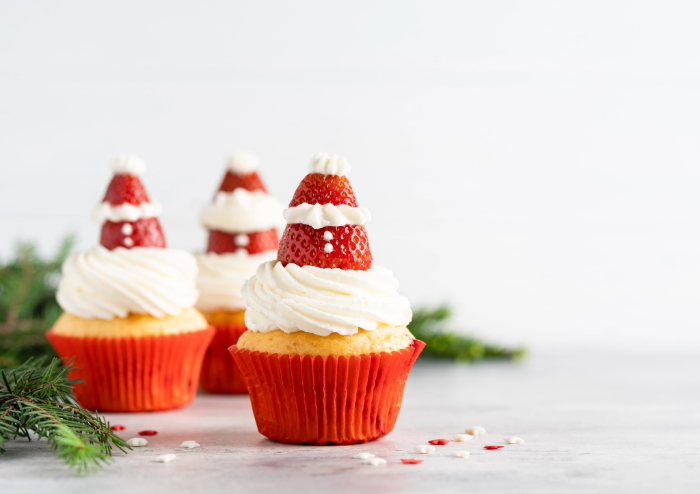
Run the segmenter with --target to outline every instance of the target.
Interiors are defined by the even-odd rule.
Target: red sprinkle
[[[483,447],[485,448],[483,449],[491,450],[495,450],[503,448],[505,446],[499,445],[488,445]]]
[[[428,441],[430,444],[435,445],[445,445],[449,443],[451,441],[444,439],[435,439],[437,440],[432,440]]]
[[[422,462],[423,462],[423,460],[413,459],[401,459],[401,462],[405,464],[418,464]]]
[[[123,425],[112,425],[110,428],[111,430],[116,431],[120,431],[125,429],[127,428]]]
[[[138,434],[142,436],[153,436],[158,434],[158,432],[154,430],[142,430],[144,431],[139,431]]]

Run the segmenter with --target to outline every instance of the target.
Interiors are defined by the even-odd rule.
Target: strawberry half
[[[346,205],[354,207],[358,206],[354,192],[349,181],[345,176],[327,175],[316,173],[312,173],[305,176],[296,190],[289,207],[294,207],[303,203],[314,204],[321,204]]]
[[[210,230],[209,233],[207,252],[212,252],[217,254],[232,253],[242,248],[247,250],[250,255],[277,249],[279,244],[278,236],[276,228],[265,231],[247,233],[248,243],[246,246],[236,244],[236,238],[238,234],[233,234],[226,232],[215,230]]]
[[[372,257],[366,232],[363,226],[352,225],[336,227],[326,227],[318,229],[302,224],[291,224],[286,227],[279,245],[277,260],[285,266],[289,263],[293,263],[302,266],[308,265],[323,268],[333,268],[359,270],[367,270],[371,268]],[[332,249],[329,253],[326,245],[330,245]]]
[[[108,202],[113,205],[120,205],[126,202],[135,205],[150,202],[145,189],[138,176],[129,174],[115,174],[109,184],[102,202]]]
[[[100,242],[104,247],[111,250],[117,247],[131,248],[134,247],[149,247],[166,248],[165,239],[158,218],[153,217],[138,220],[134,222],[117,222],[105,221],[102,226]]]
[[[250,191],[260,190],[266,193],[266,190],[257,172],[253,172],[243,175],[237,174],[230,171],[227,171],[219,188],[219,191],[226,192],[231,192],[240,187]]]

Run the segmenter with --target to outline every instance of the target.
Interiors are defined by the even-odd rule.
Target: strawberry
[[[355,195],[349,181],[346,176],[327,175],[316,173],[311,173],[306,175],[296,190],[289,207],[294,207],[303,203],[316,204],[322,204],[346,205],[354,207],[358,206]]]
[[[247,245],[242,245],[246,239],[239,239],[239,245],[235,242],[238,235],[216,230],[210,230],[207,251],[219,254],[235,252],[243,247],[250,255],[277,249],[278,245],[278,236],[276,227],[266,231],[254,232],[246,234],[248,242]]]
[[[227,171],[219,188],[219,191],[226,192],[231,192],[237,188],[241,187],[250,191],[259,190],[266,192],[266,190],[257,172],[252,172],[242,175],[230,171]]]
[[[113,205],[119,205],[125,203],[129,203],[133,205],[138,205],[145,202],[149,202],[148,196],[138,176],[129,174],[115,174],[112,179],[107,189],[103,202],[108,202]]]
[[[302,266],[309,265],[324,268],[332,268],[362,270],[371,269],[372,257],[366,232],[363,226],[352,225],[336,227],[326,227],[318,229],[302,224],[291,224],[286,227],[279,245],[277,260],[285,266],[290,262]],[[329,253],[326,245],[330,245],[332,249]]]
[[[164,236],[158,218],[152,217],[150,218],[140,219],[134,222],[117,222],[105,221],[102,226],[100,242],[104,247],[111,250],[117,247],[123,247],[127,248],[136,247],[151,247],[166,248]]]

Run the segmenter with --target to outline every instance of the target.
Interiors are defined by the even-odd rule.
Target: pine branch
[[[109,423],[95,412],[90,412],[80,407],[75,401],[72,386],[78,382],[67,377],[73,367],[70,361],[61,367],[58,359],[54,358],[48,365],[44,365],[46,358],[30,359],[22,365],[8,371],[0,371],[0,452],[4,452],[1,446],[12,438],[25,438],[31,441],[31,432],[44,439],[70,467],[77,467],[79,474],[109,462],[113,446],[124,452],[131,448],[119,437],[110,430]]]
[[[480,340],[445,328],[452,314],[449,306],[443,305],[433,309],[420,309],[414,312],[412,320],[408,327],[412,334],[418,339],[427,344],[421,355],[440,358],[448,358],[463,361],[471,361],[485,359],[517,359],[523,357],[525,353],[525,348],[507,348],[486,343]]]

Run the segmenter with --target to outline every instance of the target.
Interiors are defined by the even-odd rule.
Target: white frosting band
[[[103,202],[97,205],[94,209],[92,215],[93,220],[100,225],[106,221],[117,222],[127,221],[131,222],[143,219],[159,216],[162,211],[161,203],[155,202],[145,202],[138,205],[134,205],[129,203],[124,203],[118,206],[114,206],[108,202]]]
[[[308,173],[318,173],[328,175],[347,176],[351,170],[350,164],[342,157],[338,158],[334,153],[331,157],[328,153],[320,152],[313,157],[308,166]]]
[[[260,264],[275,259],[277,254],[276,250],[264,252],[258,254],[248,255],[244,248],[235,253],[220,254],[212,253],[200,253],[195,255],[199,268],[199,273],[197,277],[197,285],[200,292],[200,296],[196,304],[196,308],[203,311],[212,312],[220,310],[237,311],[245,308],[242,298],[241,289],[247,280],[253,275]]]
[[[87,252],[73,254],[63,263],[63,275],[58,288],[57,301],[66,312],[87,319],[94,318],[108,320],[118,317],[125,318],[129,313],[148,314],[159,318],[168,315],[177,315],[184,309],[194,306],[198,295],[195,285],[197,266],[194,256],[184,251],[146,247],[106,249],[100,245]]]
[[[299,223],[307,225],[317,229],[329,226],[363,225],[371,220],[371,214],[366,208],[360,207],[354,207],[346,205],[320,204],[313,204],[303,203],[295,207],[289,208],[284,210],[283,215],[288,224],[295,224]]]
[[[251,191],[241,188],[237,188],[232,193],[218,192],[215,197],[213,204],[206,206],[201,216],[201,222],[205,228],[233,233],[248,233],[268,230],[274,227],[279,227],[282,223],[282,214],[283,206],[273,197],[262,191]]]
[[[245,323],[250,331],[268,332],[279,329],[287,333],[302,331],[324,336],[334,333],[349,335],[357,333],[359,328],[370,331],[382,324],[401,326],[408,324],[412,316],[408,300],[397,293],[398,283],[389,270],[379,267],[363,271],[335,269],[326,269],[310,266],[299,266],[290,262],[286,267],[276,261],[270,261],[259,266],[254,276],[249,279],[242,289],[243,300],[246,306]]]
[[[133,154],[120,154],[112,160],[111,167],[112,171],[116,174],[125,174],[140,175],[146,171],[146,165],[142,160]]]
[[[243,175],[250,173],[257,170],[259,162],[258,156],[250,152],[241,150],[233,153],[229,158],[227,164],[228,169],[235,173]]]

